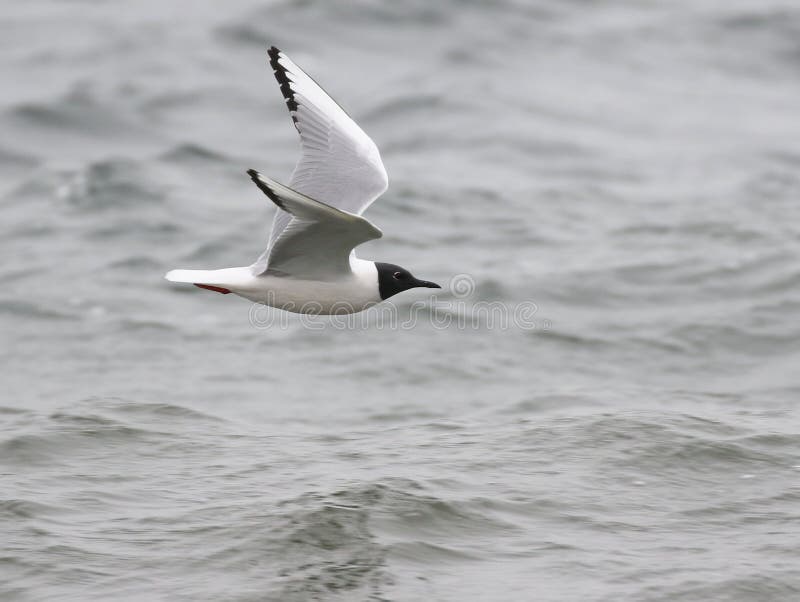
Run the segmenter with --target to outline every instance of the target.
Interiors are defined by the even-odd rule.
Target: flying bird
[[[251,266],[212,270],[173,269],[164,276],[170,281],[190,284],[223,294],[233,293],[249,300],[293,312],[315,314],[356,313],[406,290],[419,287],[442,288],[437,284],[416,278],[406,269],[394,264],[359,259],[353,250],[361,243],[382,237],[382,231],[361,215],[388,187],[387,175],[376,144],[323,89],[282,52],[273,46],[268,51],[269,61],[301,140],[302,154],[288,184],[284,185],[251,169],[246,172],[255,184],[277,207],[267,248]]]

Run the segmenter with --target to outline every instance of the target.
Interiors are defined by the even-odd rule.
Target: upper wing
[[[268,51],[270,62],[301,140],[302,154],[288,185],[296,191],[347,212],[359,215],[388,188],[388,178],[376,145],[329,95],[282,52],[273,46]],[[292,219],[285,211],[278,211],[274,220],[269,245],[273,245]]]
[[[324,280],[350,271],[349,256],[354,248],[362,243],[382,236],[381,231],[363,217],[349,213],[315,200],[250,169],[248,173],[257,186],[282,210],[292,218],[268,251],[268,268],[296,276],[311,277]]]

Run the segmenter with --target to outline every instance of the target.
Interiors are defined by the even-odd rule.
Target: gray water
[[[2,386],[0,417],[0,597],[4,600],[320,600],[755,601],[800,599],[800,412],[800,7],[794,0],[444,2],[185,1],[181,2],[4,1],[0,21],[0,311]],[[386,234],[359,251],[362,257],[402,264],[422,278],[464,285],[432,297],[426,289],[395,297],[390,321],[372,311],[364,323],[310,322],[235,298],[163,281],[167,269],[247,265],[263,250],[273,209],[243,172],[253,167],[286,182],[298,155],[298,141],[264,54],[275,43],[310,73],[358,120],[382,149],[391,189],[366,213]],[[478,313],[489,304],[511,319]]]

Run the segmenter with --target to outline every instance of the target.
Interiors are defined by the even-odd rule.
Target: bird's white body
[[[254,302],[296,313],[330,315],[360,312],[382,301],[379,291],[377,270],[374,262],[352,256],[350,260],[351,273],[347,275],[338,274],[332,279],[307,279],[270,271],[256,276],[250,266],[228,268],[216,270],[173,270],[166,275],[167,281],[193,283],[223,293],[232,293]]]

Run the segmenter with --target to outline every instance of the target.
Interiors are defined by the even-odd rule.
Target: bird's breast
[[[284,276],[273,276],[266,274],[256,278],[247,290],[234,291],[241,296],[254,302],[296,313],[317,315],[346,314],[359,312],[381,301],[377,285],[377,281],[373,284],[355,276],[333,281],[307,280]]]

